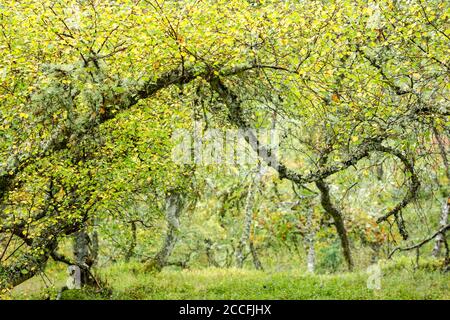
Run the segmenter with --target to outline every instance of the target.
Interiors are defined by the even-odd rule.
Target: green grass
[[[250,270],[230,269],[168,270],[159,273],[144,273],[141,265],[133,263],[124,264],[120,263],[105,269],[100,273],[100,278],[105,280],[108,288],[108,293],[97,293],[90,290],[72,290],[63,292],[63,299],[218,299],[450,299],[450,275],[441,272],[427,265],[416,271],[407,263],[401,261],[396,263],[384,266],[381,281],[381,288],[377,290],[367,289],[367,272],[343,273],[328,275],[309,275],[299,271],[288,271],[276,273]],[[30,299],[55,298],[58,286],[44,290],[35,283],[40,280],[36,278],[23,285],[12,293],[12,298],[19,299]],[[64,279],[60,274],[59,278]]]

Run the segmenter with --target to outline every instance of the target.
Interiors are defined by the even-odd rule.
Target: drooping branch
[[[389,260],[397,251],[408,251],[420,248],[421,247],[435,238],[439,235],[441,234],[445,234],[446,231],[450,229],[450,224],[448,224],[442,227],[432,235],[429,237],[414,245],[407,247],[401,248],[403,247],[398,247],[393,250],[388,256]]]
[[[205,66],[200,68],[198,67],[186,68],[176,67],[162,74],[155,80],[149,80],[136,88],[122,93],[114,93],[111,98],[104,101],[103,112],[97,117],[89,117],[82,121],[77,127],[61,125],[55,128],[49,138],[41,141],[35,149],[31,151],[26,151],[21,150],[11,155],[4,163],[0,163],[0,201],[3,200],[6,194],[12,187],[16,177],[25,167],[51,152],[67,149],[71,143],[81,140],[88,135],[101,124],[116,117],[120,113],[130,109],[141,101],[149,98],[153,96],[158,92],[173,85],[185,85],[200,77],[209,79],[215,70],[209,66]],[[219,71],[221,75],[226,77],[235,75],[249,70],[267,68],[276,68],[275,66],[265,65],[260,65],[253,63],[248,63],[226,69]]]
[[[71,141],[79,141],[84,137],[92,132],[92,130],[108,120],[113,119],[120,111],[124,111],[130,109],[140,101],[149,98],[161,90],[175,84],[185,84],[195,79],[198,75],[191,70],[186,70],[182,73],[178,67],[163,74],[155,81],[148,81],[136,90],[119,94],[115,94],[109,101],[105,101],[104,112],[98,117],[90,117],[84,120],[76,129],[72,126],[58,126],[53,132],[49,138],[40,142],[36,150],[24,152],[20,151],[11,155],[6,162],[1,164],[0,169],[0,199],[4,198],[6,192],[10,190],[17,175],[28,165],[50,152],[67,149]]]
[[[71,260],[62,254],[57,252],[57,250],[54,250],[50,255],[52,259],[56,262],[60,262],[65,264],[69,266],[72,265],[76,265],[76,262]]]
[[[95,117],[89,117],[85,119],[81,119],[77,126],[69,126],[61,125],[56,127],[48,138],[43,140],[34,147],[32,151],[23,151],[28,148],[19,148],[19,151],[13,154],[4,162],[0,163],[0,210],[4,210],[1,204],[5,200],[9,191],[15,186],[17,178],[25,168],[48,154],[67,149],[91,134],[98,126],[115,117],[123,111],[130,109],[140,101],[154,96],[159,91],[174,85],[182,85],[193,81],[198,77],[208,78],[214,70],[206,66],[201,68],[186,69],[177,67],[161,75],[155,80],[151,80],[141,85],[137,89],[120,93],[114,93],[112,98],[104,100],[103,111]],[[57,245],[59,235],[66,235],[79,231],[80,223],[57,225],[52,225],[49,229],[54,233],[51,233],[51,242],[39,237],[35,239],[28,239],[30,250],[36,246],[45,250],[37,258],[27,254],[23,255],[17,264],[0,267],[0,288],[13,287],[35,275],[45,264]],[[24,221],[18,221],[10,226],[0,226],[0,232],[14,232],[20,235],[20,231],[28,223]],[[219,72],[225,76],[232,75],[252,69],[252,64],[248,64]],[[52,208],[45,208],[32,218],[39,221],[48,216]],[[83,223],[87,218],[87,214],[82,217]]]
[[[315,182],[319,180],[324,179],[334,174],[344,170],[354,165],[362,159],[368,157],[370,152],[376,150],[386,136],[379,136],[366,139],[348,158],[338,164],[322,167],[315,171],[305,175],[300,174],[282,164],[276,156],[274,151],[259,141],[251,129],[249,124],[243,116],[242,102],[238,95],[228,88],[220,78],[213,77],[208,80],[211,86],[219,95],[222,101],[228,107],[229,113],[228,117],[231,123],[241,129],[248,130],[245,139],[251,146],[261,159],[269,166],[277,171],[280,179],[287,179],[299,185]]]

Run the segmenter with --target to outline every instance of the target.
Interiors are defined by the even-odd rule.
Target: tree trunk
[[[161,249],[151,261],[147,264],[146,269],[150,271],[153,270],[157,271],[161,271],[163,267],[167,265],[169,257],[172,253],[176,243],[178,241],[179,225],[179,217],[182,211],[183,207],[183,203],[181,194],[177,193],[171,193],[166,199],[166,208],[165,213],[168,226],[167,232]]]
[[[236,250],[236,255],[237,265],[238,269],[243,267],[243,263],[245,259],[244,252],[245,247],[251,243],[249,243],[250,239],[251,227],[253,220],[253,211],[255,194],[257,190],[258,185],[264,173],[265,169],[263,168],[261,163],[258,163],[255,177],[251,180],[248,191],[245,207],[245,214],[244,227],[242,235]],[[253,251],[252,254],[253,257]]]
[[[438,230],[448,224],[448,220],[450,203],[450,197],[448,197],[444,202],[443,206],[442,207],[441,215]],[[444,233],[440,233],[440,234],[436,236],[435,244],[432,252],[432,256],[434,257],[438,257],[440,253],[442,246],[445,242],[445,235]]]
[[[352,271],[354,266],[351,253],[350,245],[347,233],[342,216],[341,212],[332,204],[329,191],[329,186],[322,180],[320,180],[315,183],[321,194],[321,204],[324,209],[333,219],[336,230],[340,239],[342,251],[345,260],[349,271]]]
[[[91,238],[90,257],[91,255],[92,265],[93,265],[97,262],[99,251],[99,243],[98,234],[96,230],[95,229],[92,233]]]
[[[245,217],[243,231],[241,238],[237,247],[236,254],[236,262],[238,268],[242,268],[244,260],[244,250],[249,240],[251,229],[251,225],[253,217],[253,204],[255,188],[255,181],[252,180],[248,189],[245,208]]]
[[[315,232],[314,228],[312,224],[314,210],[311,207],[308,211],[307,221],[306,225],[307,233],[306,239],[307,247],[307,269],[309,273],[314,273],[315,267],[315,248],[314,246]]]
[[[350,245],[346,229],[345,228],[344,222],[341,215],[333,216],[333,217],[336,229],[340,238],[341,245],[345,261],[346,261],[349,272],[353,270],[354,265],[351,253]]]
[[[137,228],[135,220],[130,222],[131,226],[131,241],[129,245],[128,249],[125,256],[125,261],[128,262],[129,262],[132,257],[133,257],[134,253],[137,243]]]
[[[263,270],[262,264],[261,263],[257,254],[256,247],[255,249],[254,244],[252,240],[250,240],[249,243],[250,250],[252,255],[254,265],[257,270]]]
[[[212,241],[209,239],[205,239],[205,249],[208,262],[209,265],[218,268],[220,267],[216,260],[215,261],[214,255],[212,249]]]
[[[80,230],[75,235],[73,248],[73,252],[76,266],[75,267],[79,268],[79,274],[78,271],[76,276],[80,278],[74,280],[81,286],[92,284],[90,274],[90,269],[94,262],[94,258],[91,254],[90,246],[91,242],[89,235],[85,229]]]

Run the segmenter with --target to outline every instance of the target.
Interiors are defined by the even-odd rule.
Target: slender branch
[[[398,247],[396,248],[389,254],[388,259],[389,259],[393,256],[395,252],[400,251],[408,251],[420,248],[421,247],[427,243],[432,240],[440,234],[444,234],[449,228],[450,230],[450,224],[447,224],[434,233],[434,234],[418,243],[414,245],[407,247],[401,248],[403,247]]]

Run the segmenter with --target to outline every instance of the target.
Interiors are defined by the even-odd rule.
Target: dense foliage
[[[293,267],[312,272],[332,272],[363,267],[401,252],[434,255],[448,270],[449,252],[447,241],[450,173],[448,164],[450,89],[450,3],[445,0],[372,1],[192,0],[181,1],[157,0],[75,0],[1,1],[0,10],[0,290],[4,292],[45,271],[49,259],[80,267],[86,274],[85,284],[102,285],[90,269],[130,258],[144,264],[147,273],[173,264],[181,268],[252,266],[258,269],[278,269],[285,259]],[[208,130],[225,134],[237,129],[248,133],[235,138],[241,146],[235,157],[249,156],[254,162],[220,161],[226,152],[207,138]],[[185,150],[184,161],[172,153],[180,141],[174,138],[179,132],[200,137]],[[213,164],[198,161],[198,151],[220,155]],[[272,142],[255,134],[255,129],[272,131],[279,137]],[[74,237],[74,253],[67,243]]]

